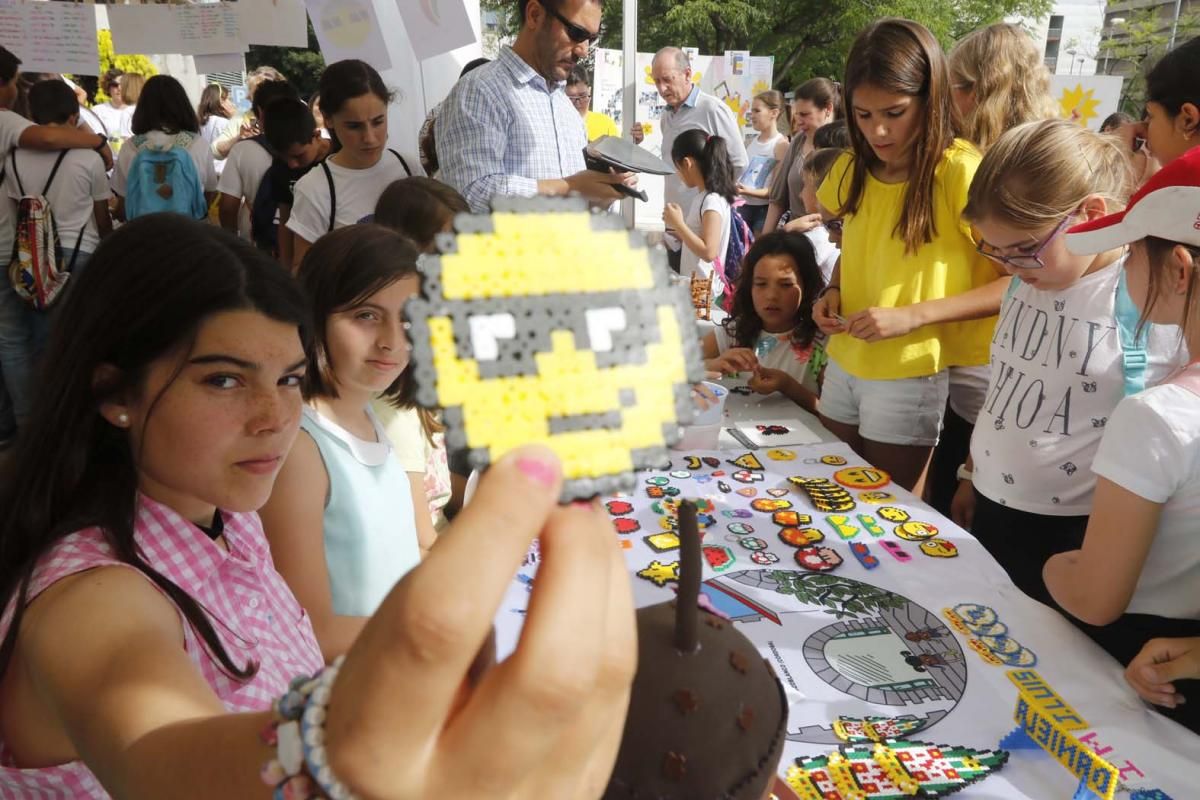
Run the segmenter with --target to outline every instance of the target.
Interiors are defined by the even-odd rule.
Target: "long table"
[[[673,596],[672,566],[679,550],[668,548],[669,510],[646,490],[673,486],[679,495],[712,502],[711,523],[705,530],[706,564],[704,595],[714,608],[733,619],[775,668],[790,702],[787,742],[779,771],[783,776],[798,757],[825,755],[843,743],[838,734],[868,718],[886,718],[879,730],[902,730],[903,738],[944,745],[996,750],[1017,726],[1018,684],[1047,687],[1072,711],[1071,736],[1119,770],[1117,797],[1200,798],[1200,738],[1145,706],[1124,682],[1120,665],[1062,617],[1018,591],[990,555],[966,532],[884,477],[785,398],[733,395],[725,407],[728,426],[787,414],[823,439],[813,445],[750,448],[724,434],[718,451],[676,453],[667,469],[639,473],[637,488],[613,508],[614,527],[625,548],[638,606],[662,602]],[[1038,746],[1012,750],[1006,767],[960,792],[962,798],[1071,798],[1080,780]],[[533,551],[512,585],[497,621],[501,653],[514,647],[530,585],[536,580],[537,554]],[[825,479],[845,488],[853,509],[821,512],[792,478]],[[805,515],[789,531],[767,506],[788,504],[779,510]],[[814,572],[800,565],[840,558],[834,570]]]

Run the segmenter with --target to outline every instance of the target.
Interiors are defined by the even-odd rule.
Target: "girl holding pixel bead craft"
[[[761,236],[747,253],[734,296],[732,314],[702,341],[702,352],[707,370],[724,373],[752,372],[748,387],[761,394],[779,392],[812,413],[816,413],[819,390],[818,376],[813,368],[814,356],[824,339],[812,318],[812,304],[824,286],[812,243],[804,234],[779,231]]]
[[[953,520],[969,529],[997,560],[1021,590],[1050,605],[1041,572],[1049,556],[1080,547],[1096,481],[1090,469],[1107,422],[1121,398],[1165,378],[1185,357],[1176,330],[1153,326],[1140,330],[1124,281],[1125,249],[1118,245],[1088,257],[1071,254],[1061,237],[1069,226],[1099,219],[1122,205],[1132,177],[1119,143],[1061,119],[1023,124],[1003,135],[988,151],[972,183],[964,215],[980,234],[979,251],[1003,266],[1018,280],[1006,295],[991,343],[991,381],[971,440],[971,457],[960,473],[961,480],[952,505]]]
[[[1047,589],[1062,608],[1088,625],[1102,626],[1092,635],[1123,664],[1130,664],[1126,675],[1142,697],[1165,708],[1178,721],[1200,732],[1200,703],[1183,705],[1183,697],[1200,689],[1200,682],[1190,680],[1172,684],[1172,678],[1200,678],[1159,662],[1175,660],[1189,649],[1181,642],[1146,642],[1155,637],[1200,636],[1200,546],[1195,539],[1200,512],[1200,359],[1184,366],[1158,385],[1121,400],[1110,416],[1091,468],[1097,477],[1092,511],[1081,548],[1053,556],[1043,568]],[[1084,254],[1129,244],[1131,252],[1125,266],[1131,298],[1141,313],[1141,323],[1180,324],[1190,354],[1200,354],[1200,148],[1195,148],[1157,172],[1132,198],[1128,210],[1075,226],[1066,233],[1066,247]]]
[[[321,676],[333,688],[310,696],[313,712],[326,705],[323,744],[309,755],[332,766],[318,792],[298,768],[294,722],[278,724],[271,702],[289,690],[289,680],[321,669],[323,660],[307,617],[275,569],[256,515],[298,430],[308,334],[308,304],[291,278],[264,253],[213,226],[157,214],[127,224],[102,244],[64,311],[76,322],[53,333],[47,355],[61,368],[48,372],[0,490],[0,796],[71,798],[263,798],[276,786],[281,796],[326,797],[335,776],[358,795],[376,798],[502,796],[592,798],[605,786],[620,737],[636,649],[628,576],[603,512],[558,505],[562,466],[545,448],[522,448],[493,465],[447,540],[388,595],[339,668]],[[517,655],[470,687],[464,679],[490,629],[496,609],[533,538],[541,536],[543,558]],[[282,707],[291,714],[310,687],[306,683]],[[597,633],[562,649],[582,626]]]
[[[337,230],[318,239],[301,263],[296,276],[313,302],[314,340],[303,388],[306,401],[299,436],[280,470],[272,495],[260,513],[277,567],[308,612],[327,661],[346,651],[393,585],[433,546],[436,536],[425,497],[423,464],[409,472],[396,456],[383,424],[371,406],[376,398],[398,405],[412,391],[402,305],[420,289],[416,250],[399,233],[379,225],[367,224]]]

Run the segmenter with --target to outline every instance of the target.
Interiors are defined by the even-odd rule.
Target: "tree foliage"
[[[310,20],[308,24],[308,48],[292,48],[254,45],[250,46],[246,55],[246,70],[252,70],[260,66],[271,66],[280,71],[303,97],[308,97],[317,91],[321,74],[326,66]]]
[[[107,29],[98,29],[97,34],[99,57],[99,68],[101,77],[111,68],[116,68],[128,73],[134,73],[143,75],[147,77],[158,74],[158,70],[151,59],[145,55],[133,54],[115,54],[112,42],[111,31]],[[97,104],[106,102],[110,99],[105,92],[105,87],[99,86],[96,92],[95,100]]]
[[[1095,55],[1099,74],[1124,75],[1126,79],[1122,92],[1122,109],[1140,118],[1145,98],[1145,74],[1167,50],[1170,41],[1171,19],[1163,17],[1157,8],[1132,9],[1123,23],[1111,29],[1113,36],[1102,40]],[[1200,12],[1188,12],[1180,15],[1177,22],[1175,42],[1177,46],[1200,34]]]
[[[964,34],[1013,14],[1037,18],[1050,12],[1051,0],[638,0],[639,50],[648,53],[666,45],[695,46],[703,54],[719,54],[727,50],[748,50],[755,55],[775,55],[775,87],[789,90],[811,76],[841,77],[846,56],[855,35],[872,20],[889,16],[908,17],[928,26],[947,48]],[[603,47],[620,48],[622,0],[605,0]],[[485,9],[512,11],[516,5],[515,0],[481,0]],[[515,24],[515,12],[509,15],[509,24]]]

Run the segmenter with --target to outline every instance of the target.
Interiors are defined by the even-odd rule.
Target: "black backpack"
[[[335,226],[337,205],[335,184],[332,173],[327,163],[328,157],[320,162],[326,177],[330,196],[330,209],[328,227],[328,232],[332,232]],[[412,172],[404,158],[398,152],[393,149],[389,148],[388,152],[392,153],[399,161],[408,177],[412,177]],[[369,218],[359,221],[365,221]]]
[[[265,172],[260,182],[250,211],[251,239],[256,246],[273,254],[278,254],[278,240],[276,220],[278,209],[272,184],[272,174],[274,166],[280,162],[272,156],[272,165]],[[250,138],[269,154],[272,153],[265,142],[265,135],[260,134]]]

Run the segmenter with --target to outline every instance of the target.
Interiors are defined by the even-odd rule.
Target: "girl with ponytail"
[[[733,291],[725,282],[721,261],[724,257],[729,243],[732,204],[737,195],[735,178],[726,143],[722,137],[709,135],[703,130],[693,129],[681,133],[672,144],[671,156],[682,181],[688,187],[700,190],[686,214],[678,204],[669,203],[664,207],[663,220],[668,230],[673,230],[683,243],[680,273],[687,278],[693,275],[713,279],[712,296],[717,297],[724,290]]]

